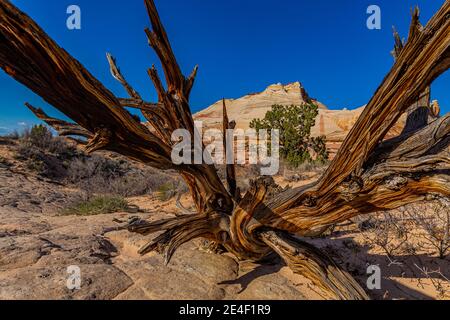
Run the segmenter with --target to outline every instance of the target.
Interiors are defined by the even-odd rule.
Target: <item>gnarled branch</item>
[[[7,1],[0,1],[0,67],[12,77],[32,90],[83,128],[50,117],[34,108],[30,108],[39,117],[56,128],[80,132],[88,136],[87,150],[91,152],[102,149],[114,151],[157,168],[177,170],[189,186],[198,214],[181,216],[157,222],[134,221],[127,227],[131,231],[147,235],[160,231],[164,232],[140,250],[141,255],[153,250],[161,250],[167,263],[180,245],[196,237],[204,237],[219,242],[238,257],[258,259],[276,251],[294,271],[303,273],[335,298],[346,299],[366,299],[365,293],[353,279],[319,251],[287,233],[306,237],[320,234],[330,226],[357,215],[394,208],[426,198],[431,192],[450,197],[450,157],[448,148],[450,140],[450,114],[429,124],[417,122],[401,136],[385,142],[381,142],[395,122],[410,108],[415,112],[414,105],[422,95],[429,106],[427,89],[433,80],[450,67],[450,1],[446,1],[440,9],[425,27],[420,26],[418,9],[414,10],[408,40],[405,44],[396,35],[395,64],[374,95],[347,137],[333,162],[319,181],[304,187],[283,192],[269,200],[268,196],[273,181],[262,179],[256,181],[242,199],[236,197],[232,170],[228,175],[229,191],[222,182],[213,165],[195,164],[174,165],[171,159],[172,145],[171,136],[175,129],[186,129],[195,138],[196,130],[189,104],[189,98],[197,71],[197,66],[187,79],[181,71],[153,1],[144,0],[153,29],[145,29],[149,42],[161,61],[167,85],[167,91],[154,67],[148,71],[158,94],[158,103],[143,102],[140,94],[128,84],[112,57],[108,55],[112,74],[125,87],[131,99],[118,99],[96,79],[76,60],[60,47],[31,19]],[[140,108],[149,122],[150,130],[129,113],[124,107]],[[230,127],[224,105],[224,130]]]
[[[352,175],[359,175],[367,159],[390,129],[398,120],[401,115],[415,102],[421,93],[441,74],[450,67],[450,2],[446,1],[440,9],[421,32],[417,29],[418,11],[414,12],[412,25],[415,31],[410,33],[411,37],[400,51],[395,64],[368,104],[344,141],[335,158],[317,186],[317,193],[323,195],[333,190]]]
[[[236,169],[234,163],[234,152],[233,148],[230,153],[227,147],[229,147],[228,143],[232,143],[231,148],[234,144],[234,139],[232,135],[231,138],[228,134],[229,130],[235,130],[235,123],[230,123],[228,116],[226,104],[225,99],[223,99],[223,140],[224,154],[226,161],[226,176],[228,187],[229,192],[238,202],[240,199],[240,192],[237,188],[236,173]],[[229,163],[229,160],[233,160],[233,163]]]
[[[53,118],[49,116],[40,108],[36,108],[29,103],[25,103],[26,107],[32,111],[35,116],[42,121],[43,121],[56,130],[60,136],[64,136],[66,137],[73,136],[77,136],[89,139],[93,137],[92,133],[80,126],[76,124],[67,122],[59,119]]]

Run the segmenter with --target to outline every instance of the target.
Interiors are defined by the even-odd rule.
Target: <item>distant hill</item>
[[[285,105],[299,105],[311,100],[318,105],[321,110],[327,110],[327,107],[319,101],[310,98],[306,91],[298,81],[289,85],[276,84],[268,86],[264,91],[247,95],[238,99],[226,99],[226,103],[229,117],[237,122],[237,128],[245,129],[249,127],[249,123],[256,118],[264,118],[267,111],[271,109],[272,105],[276,104]],[[195,120],[203,120],[207,126],[221,126],[222,120],[222,101],[220,100],[204,110],[195,114]]]
[[[312,136],[326,136],[328,141],[328,148],[332,158],[364,109],[364,106],[354,110],[329,110],[324,104],[317,100],[310,97],[305,89],[300,82],[296,82],[286,85],[278,84],[270,85],[263,91],[259,93],[249,94],[243,97],[236,99],[225,99],[230,120],[236,121],[237,128],[242,129],[247,129],[251,121],[256,118],[264,118],[265,114],[269,111],[274,104],[287,105],[298,105],[311,101],[319,106],[319,114],[316,121],[316,125],[312,130]],[[195,120],[204,122],[204,126],[210,128],[222,128],[222,101],[218,101],[204,110],[199,112],[194,115]],[[402,131],[404,121],[400,121],[400,124],[394,127],[389,135],[397,135]]]

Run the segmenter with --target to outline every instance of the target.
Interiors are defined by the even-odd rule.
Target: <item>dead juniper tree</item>
[[[187,214],[157,222],[135,221],[128,226],[129,230],[144,235],[165,231],[140,250],[141,255],[156,250],[162,253],[168,263],[178,246],[199,236],[219,243],[238,258],[258,260],[274,252],[281,256],[291,269],[308,277],[332,299],[368,299],[366,293],[354,279],[322,252],[301,239],[323,233],[330,226],[359,215],[391,209],[425,199],[428,194],[450,195],[449,161],[450,113],[430,123],[426,112],[416,112],[420,98],[435,79],[450,67],[450,0],[446,1],[424,28],[420,23],[418,10],[414,11],[408,39],[405,43],[397,41],[395,49],[396,61],[347,137],[334,160],[319,180],[307,186],[285,191],[271,199],[265,197],[272,189],[273,179],[265,178],[254,181],[246,194],[238,194],[234,188],[236,182],[233,175],[228,175],[227,184],[222,183],[213,164],[174,165],[171,159],[172,142],[171,135],[175,129],[186,129],[194,136],[194,123],[189,104],[189,98],[197,72],[197,67],[187,78],[183,75],[152,0],[144,0],[153,29],[145,29],[149,42],[161,61],[167,86],[164,86],[155,67],[149,68],[148,73],[158,94],[158,102],[147,102],[126,80],[112,56],[108,55],[112,74],[128,91],[130,98],[118,98],[106,88],[74,58],[54,42],[32,19],[6,0],[0,2],[0,67],[9,75],[29,88],[75,122],[70,123],[50,118],[40,110],[29,106],[36,115],[64,135],[76,134],[87,138],[86,151],[91,152],[99,150],[113,151],[156,168],[177,170],[189,187],[197,213]],[[405,112],[414,118],[414,126],[396,138],[383,142],[388,131]],[[129,113],[126,108],[139,108],[150,124],[150,129]]]

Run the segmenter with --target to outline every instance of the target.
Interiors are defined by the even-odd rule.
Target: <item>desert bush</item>
[[[426,250],[435,250],[440,259],[445,259],[450,250],[450,203],[448,199],[440,199],[439,201],[435,201],[425,206],[412,205],[407,207],[405,211],[422,231],[418,236],[422,239],[420,246]]]
[[[12,144],[12,143],[20,138],[20,135],[18,131],[16,130],[15,130],[11,132],[6,134],[7,135],[0,135],[0,144]]]
[[[186,186],[183,181],[177,180],[173,180],[175,181],[168,182],[161,185],[159,187],[156,192],[156,194],[157,198],[161,201],[167,201],[173,198],[175,195],[185,193],[188,191]]]
[[[128,197],[139,196],[151,193],[153,185],[152,177],[145,171],[136,170],[132,170],[132,171],[118,178],[111,179],[109,185],[109,191],[114,194],[120,195],[124,197]]]
[[[99,182],[99,177],[107,181],[123,176],[129,169],[127,163],[117,161],[98,155],[93,155],[91,156],[87,156],[76,158],[69,164],[67,178],[67,182],[75,184],[80,184],[80,187],[85,187],[90,186],[90,184]],[[102,183],[98,183],[99,187],[103,185]]]
[[[448,199],[441,198],[441,199],[434,201],[406,206],[399,209],[395,214],[388,212],[383,213],[378,216],[363,220],[355,220],[363,234],[368,244],[382,248],[390,258],[401,248],[410,255],[416,255],[418,251],[428,253],[432,252],[437,254],[440,259],[445,259],[448,255],[450,251],[450,203]]]
[[[66,167],[67,163],[64,159],[60,159],[58,155],[54,155],[46,152],[33,146],[20,145],[16,151],[15,158],[19,160],[23,161],[28,169],[35,172],[39,175],[46,178],[57,180],[63,179],[66,175]]]
[[[71,158],[78,155],[77,151],[74,145],[68,142],[64,138],[60,137],[55,137],[47,126],[41,125],[35,125],[30,129],[24,131],[22,135],[19,139],[23,148],[35,147],[40,150],[56,155],[61,158]]]
[[[246,165],[236,165],[237,186],[243,195],[248,190],[250,186],[250,181],[260,177],[261,173],[261,165],[259,164],[254,165],[248,164]],[[226,166],[220,166],[219,172],[219,176],[225,183],[226,177],[225,170]]]
[[[425,278],[429,280],[435,289],[438,294],[438,299],[443,300],[450,300],[450,293],[447,289],[450,282],[450,280],[442,273],[440,269],[436,270],[431,270],[426,266],[420,266],[415,263],[415,266]]]
[[[13,131],[7,135],[7,139],[8,138],[12,140],[16,140],[20,139],[20,133],[16,130]]]
[[[380,248],[384,251],[389,259],[392,259],[396,254],[400,253],[400,251],[405,246],[409,239],[407,226],[402,222],[402,218],[395,216],[389,212],[383,212],[376,217],[365,221],[366,227],[362,234],[366,240],[366,244]]]
[[[158,188],[157,193],[156,193],[159,200],[163,201],[167,201],[176,195],[176,189],[173,184],[169,183],[165,183]]]
[[[112,180],[110,186],[111,192],[127,197],[136,196],[153,193],[159,193],[165,188],[169,190],[172,189],[175,193],[184,193],[188,191],[186,184],[179,178],[155,169],[149,168],[143,169],[134,169],[123,176],[117,179]],[[169,199],[175,195],[165,194]]]
[[[29,143],[31,145],[41,149],[48,150],[50,145],[52,144],[53,136],[51,132],[46,126],[42,125],[35,125],[30,129],[25,130],[23,134],[22,139]]]
[[[119,195],[112,191],[112,181],[119,179],[125,175],[128,169],[127,165],[121,162],[109,159],[99,155],[95,155],[91,156],[86,156],[75,159],[68,164],[66,182],[74,185],[83,191],[85,196],[86,202],[97,194],[114,194]]]
[[[323,173],[327,168],[329,164],[329,161],[321,162],[306,162],[295,167],[285,160],[280,160],[280,171],[286,181],[291,182],[296,182],[309,179],[313,177],[313,176],[301,173],[315,173],[314,177],[319,175]]]
[[[255,119],[251,121],[250,126],[258,131],[263,129],[271,131],[271,130],[278,129],[280,133],[280,156],[292,165],[296,167],[306,162],[316,162],[323,163],[328,160],[328,154],[325,144],[325,137],[319,137],[313,138],[310,136],[312,127],[315,125],[315,120],[318,115],[318,106],[314,104],[304,104],[299,106],[291,105],[292,106],[273,105],[271,110],[267,112],[264,119]]]
[[[121,197],[113,196],[107,196],[98,196],[86,201],[80,201],[71,205],[71,206],[63,211],[63,215],[76,215],[85,216],[92,215],[109,214],[117,212],[125,212],[129,209],[129,205],[127,201]]]
[[[67,182],[76,186],[84,191],[86,200],[96,194],[112,194],[124,197],[140,196],[154,192],[159,192],[160,188],[165,185],[176,185],[179,189],[180,180],[179,178],[152,168],[139,168],[133,167],[129,161],[112,159],[98,155],[94,155],[89,157],[78,158],[71,162],[68,169]]]
[[[40,175],[47,178],[60,180],[65,178],[68,165],[71,160],[80,155],[75,146],[60,137],[54,137],[49,129],[42,125],[38,125],[24,131],[18,139],[18,144],[16,150],[15,158],[19,160],[24,161],[28,169],[36,172]]]
[[[63,138],[53,136],[51,131],[46,126],[38,125],[24,131],[20,137],[16,153],[16,158],[25,162],[28,168],[36,172],[41,176],[62,182],[79,188],[83,193],[83,201],[87,202],[99,195],[111,195],[123,197],[138,196],[155,192],[159,195],[164,194],[163,198],[171,198],[174,192],[187,192],[187,187],[180,182],[180,178],[152,168],[142,168],[134,165],[123,157],[112,158],[105,154],[97,154],[89,156],[77,150],[75,145],[68,142]],[[163,192],[164,188],[168,189]]]

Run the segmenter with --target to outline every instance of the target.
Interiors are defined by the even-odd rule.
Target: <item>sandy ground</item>
[[[239,261],[227,254],[211,253],[201,240],[196,240],[182,246],[168,266],[164,265],[161,256],[155,253],[140,257],[137,252],[150,238],[121,231],[104,233],[104,229],[117,226],[117,221],[127,221],[130,217],[138,215],[141,219],[156,220],[174,216],[178,211],[174,198],[164,203],[152,195],[130,198],[129,202],[139,207],[142,212],[80,217],[76,216],[62,216],[58,213],[74,190],[31,175],[21,163],[14,160],[8,148],[0,144],[0,156],[9,160],[0,164],[0,299],[254,299],[303,300],[327,298],[305,278],[294,273],[280,261],[265,266],[247,261]],[[401,248],[388,257],[384,251],[370,240],[374,235],[370,229],[362,233],[355,222],[338,227],[329,238],[310,240],[324,250],[355,277],[365,289],[368,277],[367,268],[372,265],[380,266],[381,274],[381,289],[367,290],[372,299],[450,299],[450,258],[439,260],[432,251],[417,250],[413,253]],[[71,275],[67,273],[69,266],[79,266],[81,273],[81,288],[73,290],[66,287]],[[297,186],[309,183],[317,178],[318,172],[305,172],[299,181],[290,185]],[[186,195],[181,199],[185,206],[190,207],[190,197]],[[277,182],[282,185],[288,184],[283,177],[276,177]],[[392,242],[400,241],[393,237]],[[412,243],[419,241],[411,238]]]

